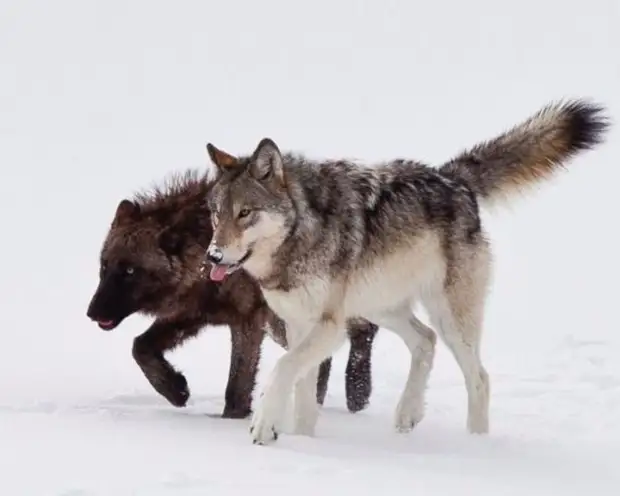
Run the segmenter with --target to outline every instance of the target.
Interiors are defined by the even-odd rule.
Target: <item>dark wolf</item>
[[[208,325],[228,325],[231,332],[231,352],[229,376],[225,394],[224,418],[245,418],[251,413],[251,403],[264,335],[266,331],[283,347],[287,346],[284,324],[267,305],[257,284],[244,271],[239,271],[222,284],[213,282],[200,271],[205,249],[210,243],[212,234],[210,213],[204,201],[211,185],[203,174],[191,170],[182,175],[174,175],[165,185],[120,201],[100,253],[99,284],[88,307],[87,316],[107,331],[114,329],[131,314],[138,313],[155,317],[153,324],[134,340],[133,357],[155,390],[175,406],[183,407],[191,394],[186,379],[164,357],[165,352],[173,349],[198,334]],[[347,407],[353,413],[367,406],[371,392],[371,349],[377,327],[361,319],[352,319],[349,326],[351,345],[345,376]],[[331,362],[330,357],[322,363],[317,390],[317,401],[322,404],[326,394]]]
[[[344,161],[318,162],[280,150],[273,140],[265,137],[250,156],[235,157],[210,144],[206,146],[215,165],[216,181],[208,198],[215,230],[206,258],[212,265],[211,278],[218,281],[242,267],[259,282],[267,303],[285,322],[292,334],[289,351],[278,360],[252,418],[251,437],[259,445],[276,439],[286,399],[295,386],[297,432],[313,434],[319,410],[312,399],[320,362],[343,343],[346,318],[359,315],[401,336],[412,355],[408,379],[396,410],[395,424],[398,431],[408,431],[423,419],[424,394],[435,351],[436,332],[452,352],[463,374],[468,395],[467,427],[471,433],[488,433],[489,378],[479,356],[485,302],[491,271],[491,250],[479,216],[480,204],[504,201],[538,183],[553,177],[572,157],[601,143],[609,125],[602,106],[580,100],[549,104],[521,124],[435,168],[410,160],[394,160],[370,168]],[[414,303],[422,303],[428,312],[432,329],[416,318],[411,309]]]

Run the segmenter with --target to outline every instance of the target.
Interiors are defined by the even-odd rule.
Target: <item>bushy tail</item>
[[[490,203],[507,198],[549,178],[565,166],[567,161],[578,153],[592,148],[603,141],[604,136],[610,125],[602,106],[583,100],[575,100],[549,104],[525,121],[492,140],[478,144],[470,150],[462,153],[445,164],[439,169],[444,173],[456,175],[467,181],[481,200]]]

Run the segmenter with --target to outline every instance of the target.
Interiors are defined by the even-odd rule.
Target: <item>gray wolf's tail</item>
[[[601,143],[610,124],[602,106],[583,100],[573,100],[564,102],[551,103],[523,122],[490,141],[481,143],[455,157],[440,168],[443,173],[457,176],[465,180],[480,199],[487,203],[507,199],[516,193],[523,192],[536,184],[548,179],[564,167],[570,158]]]

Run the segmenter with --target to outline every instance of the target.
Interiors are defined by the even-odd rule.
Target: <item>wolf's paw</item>
[[[489,432],[489,421],[487,415],[470,415],[467,420],[467,429],[470,434],[483,435],[487,435]]]
[[[153,388],[170,403],[174,406],[179,407],[184,407],[190,396],[187,380],[181,373],[176,371],[167,361],[153,352],[140,338],[136,338],[133,349],[133,355],[136,362]]]
[[[251,420],[250,433],[253,444],[264,445],[277,441],[279,432],[278,423],[279,406],[277,402],[269,401],[277,399],[268,394],[263,394],[258,405],[255,410]]]
[[[154,385],[158,392],[171,403],[174,407],[184,407],[186,404],[190,396],[187,380],[181,373],[175,372],[175,373],[167,375],[158,379]]]
[[[250,433],[252,440],[253,444],[260,445],[266,445],[276,441],[278,438],[278,432],[274,425],[258,421],[255,424],[254,420],[250,428]]]
[[[394,419],[394,426],[397,432],[402,433],[407,433],[413,430],[416,425],[420,423],[424,416],[424,408],[417,405],[407,405],[401,401],[397,407]]]
[[[362,395],[360,394],[352,394],[347,396],[346,400],[347,404],[347,407],[350,413],[356,413],[361,411],[365,409],[369,404],[369,399],[367,394]]]

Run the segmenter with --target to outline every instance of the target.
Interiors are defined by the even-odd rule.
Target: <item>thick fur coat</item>
[[[486,433],[489,429],[490,379],[479,357],[485,303],[491,272],[491,249],[480,219],[480,203],[502,202],[559,172],[571,157],[600,143],[609,125],[601,106],[578,100],[550,104],[514,128],[461,154],[436,169],[413,160],[398,159],[368,167],[344,161],[315,161],[290,153],[282,153],[273,140],[265,137],[250,156],[236,157],[208,144],[209,155],[216,166],[216,181],[208,198],[215,232],[206,255],[213,281],[223,281],[242,267],[258,281],[268,305],[286,322],[290,349],[276,364],[252,419],[251,434],[254,443],[264,444],[276,439],[288,395],[295,390],[295,432],[312,435],[319,413],[314,397],[319,364],[344,342],[347,319],[358,315],[400,335],[412,355],[408,377],[395,414],[395,427],[406,432],[422,420],[424,412],[424,394],[434,357],[437,332],[452,353],[464,375],[468,398],[467,427],[471,433]],[[412,315],[412,304],[420,302],[429,313],[431,328]]]
[[[209,325],[227,325],[231,332],[231,353],[229,375],[225,396],[224,417],[241,418],[250,415],[253,392],[265,330],[280,345],[287,347],[284,324],[267,305],[258,286],[246,272],[239,271],[222,284],[213,282],[201,272],[205,249],[210,243],[212,235],[210,213],[204,201],[211,185],[204,174],[191,170],[183,174],[172,176],[162,185],[120,202],[101,249],[99,282],[86,314],[104,330],[112,330],[133,313],[156,317],[151,326],[134,340],[133,357],[155,390],[175,406],[183,407],[191,395],[186,379],[164,358],[164,354],[197,335]],[[353,412],[363,409],[368,403],[371,390],[371,349],[376,330],[374,324],[358,319],[350,325],[351,347],[346,372],[347,407]],[[318,385],[317,400],[322,404],[326,394],[331,362],[330,357],[322,363]]]

